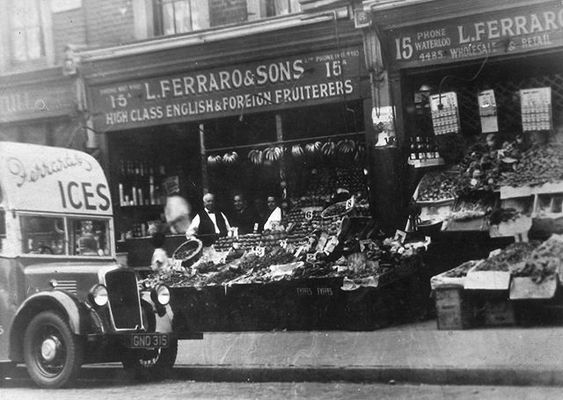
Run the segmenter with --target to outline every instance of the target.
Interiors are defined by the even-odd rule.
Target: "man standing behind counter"
[[[203,196],[203,201],[204,209],[196,215],[186,232],[186,237],[196,236],[202,241],[204,246],[210,246],[215,240],[218,237],[226,236],[230,228],[229,222],[224,214],[216,209],[215,201],[215,197],[213,193],[208,193]]]
[[[251,233],[255,230],[258,230],[258,226],[255,227],[255,223],[259,225],[259,221],[255,211],[251,209],[243,194],[238,193],[233,196],[233,204],[234,212],[231,216],[231,221],[233,226],[238,228],[238,233],[242,235],[246,234]]]

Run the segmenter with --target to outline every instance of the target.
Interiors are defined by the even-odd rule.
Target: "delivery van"
[[[166,286],[158,286],[149,293],[139,291],[135,270],[117,264],[115,257],[113,213],[109,186],[100,164],[90,155],[75,150],[19,143],[0,142],[0,362],[25,363],[31,379],[43,387],[58,387],[70,384],[83,363],[119,361],[136,375],[146,377],[163,373],[175,363],[178,335],[172,333],[172,317],[169,305],[170,294]]]

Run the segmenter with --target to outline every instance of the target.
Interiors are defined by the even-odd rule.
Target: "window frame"
[[[29,257],[82,258],[105,259],[111,259],[115,256],[112,244],[113,239],[112,234],[113,226],[111,217],[100,217],[88,215],[52,214],[22,211],[17,213],[17,220],[19,249],[18,253],[25,257]],[[58,219],[62,219],[64,227],[64,236],[62,239],[64,243],[63,252],[59,254],[41,253],[32,253],[25,243],[28,236],[24,231],[22,222],[24,218],[29,218],[34,217]],[[77,254],[74,248],[79,244],[75,237],[70,236],[76,236],[76,232],[72,231],[73,227],[73,222],[81,220],[101,221],[104,225],[106,230],[105,235],[105,250],[107,250],[107,254],[100,255],[87,254],[89,255]],[[0,255],[2,251],[0,248]]]
[[[17,60],[15,56],[13,34],[15,28],[12,20],[12,16],[14,11],[14,5],[18,4],[20,0],[9,0],[7,10],[0,19],[3,26],[1,32],[4,39],[0,39],[1,42],[0,47],[4,47],[2,52],[7,56],[0,64],[0,70],[21,69],[31,69],[39,67],[50,66],[54,65],[55,60],[55,56],[52,26],[52,15],[49,2],[40,0],[33,0],[38,8],[41,30],[41,46],[43,50],[43,54],[38,58],[22,60]]]
[[[179,35],[194,32],[194,15],[193,13],[194,7],[197,7],[197,1],[191,0],[154,0],[153,3],[154,7],[153,18],[155,36],[168,36]],[[190,10],[190,22],[189,20],[190,30],[183,32],[179,32],[176,24],[175,3],[187,3]],[[171,4],[174,11],[174,14],[172,18],[172,22],[174,26],[174,33],[169,34],[165,33],[165,22],[164,20],[165,14],[164,10],[165,4]],[[204,6],[208,6],[207,1]]]

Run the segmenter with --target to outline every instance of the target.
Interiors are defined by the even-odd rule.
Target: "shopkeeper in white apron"
[[[186,237],[189,238],[195,236],[199,238],[203,242],[204,246],[210,246],[215,241],[216,237],[221,237],[226,236],[231,227],[228,220],[224,214],[216,209],[215,200],[215,196],[211,193],[207,193],[203,198],[204,209],[196,215],[186,232]]]

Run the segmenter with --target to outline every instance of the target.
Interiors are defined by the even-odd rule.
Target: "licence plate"
[[[169,344],[169,335],[162,333],[141,333],[137,334],[130,335],[130,339],[129,346],[131,348],[167,348]]]

